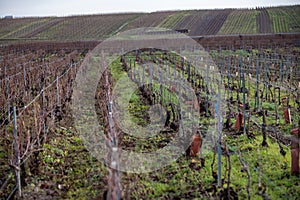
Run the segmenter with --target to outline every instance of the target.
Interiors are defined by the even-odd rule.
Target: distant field
[[[292,7],[284,7],[272,8],[268,8],[267,10],[270,16],[272,28],[272,31],[276,33],[281,32],[299,32],[300,30],[300,6],[294,6]]]
[[[252,34],[257,33],[256,20],[256,11],[254,10],[234,10],[228,17],[224,24],[218,33],[219,34],[238,34],[236,33],[243,34]]]
[[[59,17],[21,18],[11,19],[0,19],[0,39],[5,41],[16,40],[48,40],[52,41],[71,40],[98,40],[107,38],[117,34],[119,32],[136,28],[145,27],[160,27],[175,30],[186,30],[189,36],[214,35],[246,34],[300,32],[300,5],[295,6],[278,7],[270,8],[244,9],[204,10],[169,11],[148,13],[127,13],[79,16]]]

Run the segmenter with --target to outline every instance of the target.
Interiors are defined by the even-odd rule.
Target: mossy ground
[[[81,141],[71,129],[67,129],[61,128],[55,136],[47,145],[44,145],[44,151],[40,155],[39,175],[32,176],[27,180],[30,184],[24,189],[24,198],[75,199],[93,199],[102,195],[107,188],[106,182],[107,170],[105,165],[96,159],[86,150]],[[218,198],[227,186],[228,163],[224,154],[222,157],[222,172],[223,186],[220,188],[217,187],[216,177],[212,175],[217,173],[217,161],[214,162],[214,153],[212,151],[203,156],[206,165],[202,166],[200,158],[187,158],[184,154],[178,160],[163,168],[150,173],[137,174],[121,173],[122,180],[123,192],[125,199],[161,199],[213,199]],[[247,175],[239,159],[237,143],[239,142],[242,157],[249,167],[251,177],[250,192],[252,199],[263,199],[257,194],[259,175],[261,173],[261,182],[266,188],[266,194],[272,199],[297,199],[300,194],[299,178],[290,175],[290,168],[291,156],[288,147],[284,147],[287,153],[284,157],[281,155],[277,144],[272,139],[268,139],[268,147],[261,147],[262,137],[258,135],[254,138],[249,139],[246,135],[225,137],[224,140],[227,144],[230,154],[231,163],[230,186],[238,195],[239,199],[247,199]],[[262,170],[260,173],[260,164]],[[260,154],[261,164],[259,161]]]

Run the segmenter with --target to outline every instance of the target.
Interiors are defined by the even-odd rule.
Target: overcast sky
[[[161,10],[170,10],[201,9],[224,8],[249,8],[265,6],[290,5],[300,4],[300,0],[0,0],[0,16],[12,15],[15,16],[62,16],[85,14],[112,13],[121,12],[149,12]]]

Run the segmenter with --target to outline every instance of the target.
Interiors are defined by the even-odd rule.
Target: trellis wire
[[[14,121],[10,121],[8,117],[5,121],[8,120],[8,125],[13,122],[14,130],[14,144],[15,154],[14,163],[16,178],[16,186],[15,188],[8,197],[9,200],[17,189],[18,191],[18,196],[20,197],[22,193],[21,187],[20,166],[24,164],[32,154],[32,151],[28,152],[28,154],[21,157],[20,153],[19,152],[18,142],[17,127],[17,120],[18,116],[21,116],[26,109],[35,102],[41,97],[42,97],[42,102],[46,101],[45,100],[44,92],[54,85],[58,83],[58,80],[62,78],[67,75],[68,75],[68,73],[73,67],[82,62],[82,60],[81,60],[77,63],[75,63],[69,66],[67,70],[62,74],[59,76],[52,82],[47,86],[45,87],[43,86],[42,90],[27,104],[22,108],[18,108],[19,110],[17,115],[16,110],[16,106],[13,106],[13,110],[12,112],[8,112],[10,116],[12,113],[14,117]],[[40,144],[41,141],[45,139],[47,130],[46,125],[45,119],[43,116],[43,133],[42,137],[39,138],[37,142]],[[45,114],[44,112],[44,108],[42,105],[42,110],[41,112]],[[7,181],[11,178],[9,177],[8,176]],[[5,129],[5,126],[0,129]]]

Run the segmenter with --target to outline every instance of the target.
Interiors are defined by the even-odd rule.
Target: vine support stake
[[[15,156],[15,170],[16,180],[18,191],[18,195],[20,198],[22,193],[21,188],[21,184],[20,167],[20,159],[19,144],[18,146],[19,142],[17,131],[17,119],[16,112],[16,108],[14,105],[13,109],[14,121],[14,140]]]
[[[247,118],[246,113],[246,90],[245,79],[245,75],[244,68],[242,68],[242,84],[243,100],[243,117],[244,115],[243,124],[243,133],[245,134],[247,133],[246,126],[246,119],[247,121],[246,116]]]
[[[9,78],[6,78],[6,98],[8,101],[9,97]]]
[[[290,124],[291,122],[291,117],[289,105],[289,97],[284,97],[283,99],[282,97],[282,102],[285,103],[286,101],[286,106],[282,106],[284,107],[284,116],[286,124]]]
[[[28,94],[27,90],[26,77],[26,69],[24,64],[23,69],[24,83],[25,89],[25,93],[27,97]]]
[[[295,176],[299,176],[300,172],[299,165],[299,128],[294,128],[296,129],[291,130],[291,136],[292,134],[291,141],[291,155],[292,159],[291,164],[291,174]]]
[[[258,109],[259,109],[259,66],[258,59],[256,59],[256,85],[255,100],[255,110]]]
[[[208,111],[209,102],[208,102],[209,100],[208,95],[209,91],[208,89],[209,77],[209,73],[208,58],[208,52],[206,55],[206,78],[205,82],[207,83],[205,83],[206,89],[206,102],[205,106],[206,110],[205,115],[207,117],[209,116]]]
[[[41,104],[42,109],[43,125],[43,129],[44,141],[46,141],[46,119],[45,104],[45,90],[43,85],[42,92],[42,106]]]
[[[8,114],[8,121],[10,121],[11,117],[10,106],[10,102],[8,100],[7,104]]]
[[[221,166],[222,168],[221,160],[222,152],[221,148],[222,132],[222,119],[220,111],[221,107],[221,103],[220,99],[221,93],[220,95],[220,90],[219,88],[217,101],[216,108],[217,117],[218,121],[217,124],[218,138],[217,143],[218,161],[218,187],[221,187],[222,185],[222,175]]]
[[[57,106],[59,106],[59,88],[58,83],[59,79],[57,75],[56,77],[56,96]]]
[[[263,118],[262,130],[263,138],[262,146],[268,146],[267,142],[266,129],[267,124],[266,123],[266,110],[262,110]]]

